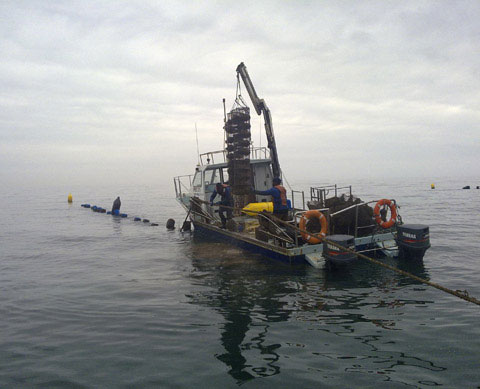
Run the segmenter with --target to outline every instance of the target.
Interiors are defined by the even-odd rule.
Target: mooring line
[[[460,298],[464,300],[475,304],[480,306],[480,300],[470,296],[467,291],[453,290],[436,283],[427,280],[405,271],[397,268],[365,255],[364,254],[355,252],[355,251],[324,238],[323,240],[327,243],[354,254],[360,258],[367,260],[373,263],[398,273],[435,288]],[[314,234],[306,232],[311,235]]]
[[[317,238],[342,250],[346,251],[370,262],[393,271],[422,283],[430,286],[466,301],[480,306],[480,300],[477,299],[469,295],[468,291],[464,290],[464,291],[450,289],[441,285],[427,280],[410,273],[387,264],[343,246],[324,237],[317,233],[311,233],[276,217],[272,215],[268,215],[277,222],[286,226],[294,229],[301,233],[307,234]],[[243,211],[242,208],[220,205],[220,207],[241,211],[243,213],[249,212],[250,213],[261,213],[261,211]],[[209,203],[200,199],[195,199],[201,202],[209,204]]]

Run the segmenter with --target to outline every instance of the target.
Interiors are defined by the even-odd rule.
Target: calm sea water
[[[180,226],[185,214],[173,199],[172,188],[143,187],[87,188],[1,189],[2,221],[0,228],[0,387],[18,388],[31,387],[63,388],[134,387],[217,387],[402,388],[411,387],[480,388],[480,307],[466,302],[369,263],[360,263],[342,273],[278,263],[220,243],[198,241],[192,235],[164,229],[165,221],[172,216]],[[355,182],[356,194],[363,199],[396,198],[404,221],[430,224],[432,247],[420,264],[398,264],[394,259],[387,262],[453,289],[467,290],[472,295],[480,298],[480,190],[458,190],[464,185],[480,185],[478,181],[437,179],[437,190],[430,190],[430,181]],[[79,206],[85,202],[109,207],[118,194],[122,200],[122,211],[160,223],[159,227],[98,214]],[[71,190],[75,202],[70,206],[65,199]]]

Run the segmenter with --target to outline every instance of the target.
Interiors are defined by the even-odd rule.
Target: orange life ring
[[[388,199],[381,199],[376,203],[373,214],[375,218],[375,220],[381,227],[386,229],[391,227],[395,224],[397,217],[397,210],[394,202]],[[384,205],[388,205],[390,209],[391,213],[391,217],[389,221],[384,221],[381,219],[380,212],[380,207]]]
[[[306,224],[308,220],[316,218],[320,221],[321,225],[321,231],[317,235],[323,236],[322,238],[326,236],[328,226],[326,217],[318,210],[310,210],[303,214],[299,224],[301,230],[301,235],[304,240],[310,244],[316,244],[321,243],[322,239],[311,235],[306,231]]]

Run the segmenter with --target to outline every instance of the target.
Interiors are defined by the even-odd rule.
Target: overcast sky
[[[0,1],[0,179],[12,186],[18,181],[67,182],[105,181],[150,182],[154,185],[172,185],[172,176],[192,173],[196,162],[195,122],[198,128],[200,152],[223,148],[223,97],[230,109],[235,98],[236,66],[244,61],[260,97],[265,99],[272,113],[281,166],[290,181],[311,179],[334,182],[352,177],[421,176],[480,176],[480,1],[180,1],[11,1]],[[252,136],[255,145],[266,144],[261,120],[252,110]]]

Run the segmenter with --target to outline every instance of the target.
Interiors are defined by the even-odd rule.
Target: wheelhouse
[[[221,150],[219,151],[205,153],[200,155],[199,162],[195,169],[195,173],[191,175],[178,176],[174,178],[174,182],[176,197],[186,209],[189,207],[190,199],[194,197],[208,201],[215,188],[217,183],[229,184],[227,164],[225,151]],[[271,161],[268,148],[262,147],[254,148],[251,147],[250,162],[253,180],[252,185],[258,190],[268,190],[272,185],[273,175],[271,165]],[[266,196],[256,195],[257,202],[265,202],[271,200]]]

